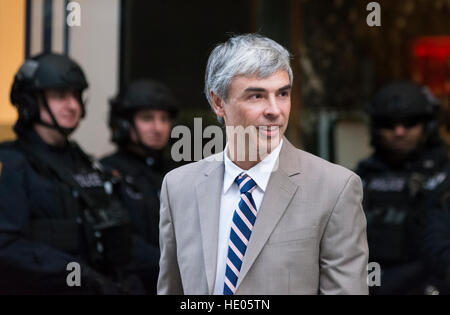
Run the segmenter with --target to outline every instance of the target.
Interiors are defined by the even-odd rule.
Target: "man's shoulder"
[[[102,157],[98,160],[100,164],[107,168],[114,168],[118,166],[119,163],[120,165],[121,159],[121,158],[117,151]]]
[[[6,167],[14,169],[21,169],[27,162],[26,156],[19,148],[16,141],[8,141],[0,143],[0,160],[2,163],[3,167]]]
[[[172,180],[181,181],[193,180],[199,176],[223,164],[223,151],[198,161],[190,163],[184,165],[171,170],[171,171],[166,174],[165,178],[167,181]]]
[[[5,142],[0,142],[0,153],[3,154],[7,153],[11,151],[17,151],[17,142],[15,141],[3,141]]]
[[[98,160],[103,163],[104,162],[108,163],[108,162],[116,160],[118,157],[118,152],[114,152],[103,156]]]
[[[341,165],[335,164],[313,154],[297,148],[294,155],[298,157],[299,171],[299,176],[295,177],[294,181],[298,181],[299,185],[304,185],[306,183],[311,191],[316,191],[325,190],[329,192],[333,192],[338,193],[352,181],[361,182],[360,177],[350,170]]]
[[[355,172],[360,176],[363,178],[370,176],[372,176],[372,174],[379,174],[386,173],[390,172],[388,165],[377,156],[373,154],[368,157],[359,161],[356,168]]]

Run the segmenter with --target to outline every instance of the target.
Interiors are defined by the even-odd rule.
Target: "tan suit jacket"
[[[366,233],[366,220],[361,206],[362,188],[360,178],[352,172],[294,147],[285,138],[280,152],[278,168],[271,174],[241,268],[236,294],[260,295],[287,294],[368,294],[367,275],[368,251]],[[167,174],[162,185],[160,217],[160,244],[161,248],[160,271],[158,282],[158,294],[212,294],[215,282],[218,248],[219,213],[224,173],[224,162],[215,160],[221,155],[217,155],[180,167]]]

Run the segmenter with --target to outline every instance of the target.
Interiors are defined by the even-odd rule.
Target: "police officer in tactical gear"
[[[144,268],[136,266],[144,280],[148,292],[156,295],[156,287],[159,268],[159,197],[160,189],[164,175],[174,166],[166,151],[171,129],[171,123],[178,111],[175,99],[168,87],[159,82],[152,80],[137,80],[128,85],[124,92],[118,95],[110,101],[110,112],[109,123],[112,133],[112,140],[119,147],[115,153],[102,159],[101,163],[106,169],[118,171],[126,184],[122,193],[125,204],[129,211],[134,232],[146,241],[140,244],[137,254],[141,259],[141,265],[148,266]]]
[[[118,181],[97,168],[86,154],[73,142],[67,139],[76,128],[80,120],[85,114],[85,107],[82,97],[83,91],[89,86],[81,67],[67,56],[51,53],[38,55],[25,61],[16,74],[11,91],[11,101],[17,108],[19,116],[14,128],[18,140],[0,144],[0,160],[2,167],[0,178],[0,292],[11,294],[121,294],[141,292],[142,286],[137,278],[127,272],[124,266],[130,264],[132,243],[130,222],[127,214],[114,194]]]
[[[381,287],[371,287],[371,294],[424,294],[431,279],[421,257],[419,247],[425,222],[424,219],[428,206],[445,180],[448,174],[447,149],[439,137],[435,116],[438,105],[436,101],[428,91],[411,82],[405,81],[398,81],[385,86],[376,94],[369,108],[371,123],[371,134],[374,151],[372,156],[360,162],[356,171],[362,179],[364,187],[364,196],[363,205],[367,219],[367,227],[370,261],[379,263],[381,268]]]

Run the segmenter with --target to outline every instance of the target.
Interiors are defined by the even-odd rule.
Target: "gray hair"
[[[205,76],[205,91],[206,97],[212,109],[213,107],[210,92],[212,91],[227,102],[228,91],[234,77],[239,75],[250,76],[256,75],[259,78],[265,78],[279,71],[286,70],[288,73],[291,85],[293,81],[293,75],[290,63],[290,53],[282,46],[276,42],[268,38],[258,34],[245,34],[232,37],[225,42],[217,45],[211,53],[208,60]],[[223,123],[222,117],[218,117],[218,121]]]

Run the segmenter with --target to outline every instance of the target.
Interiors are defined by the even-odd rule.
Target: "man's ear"
[[[212,91],[210,91],[210,95],[214,111],[215,111],[216,115],[223,118],[225,116],[224,105],[225,103],[221,97],[217,95]]]

